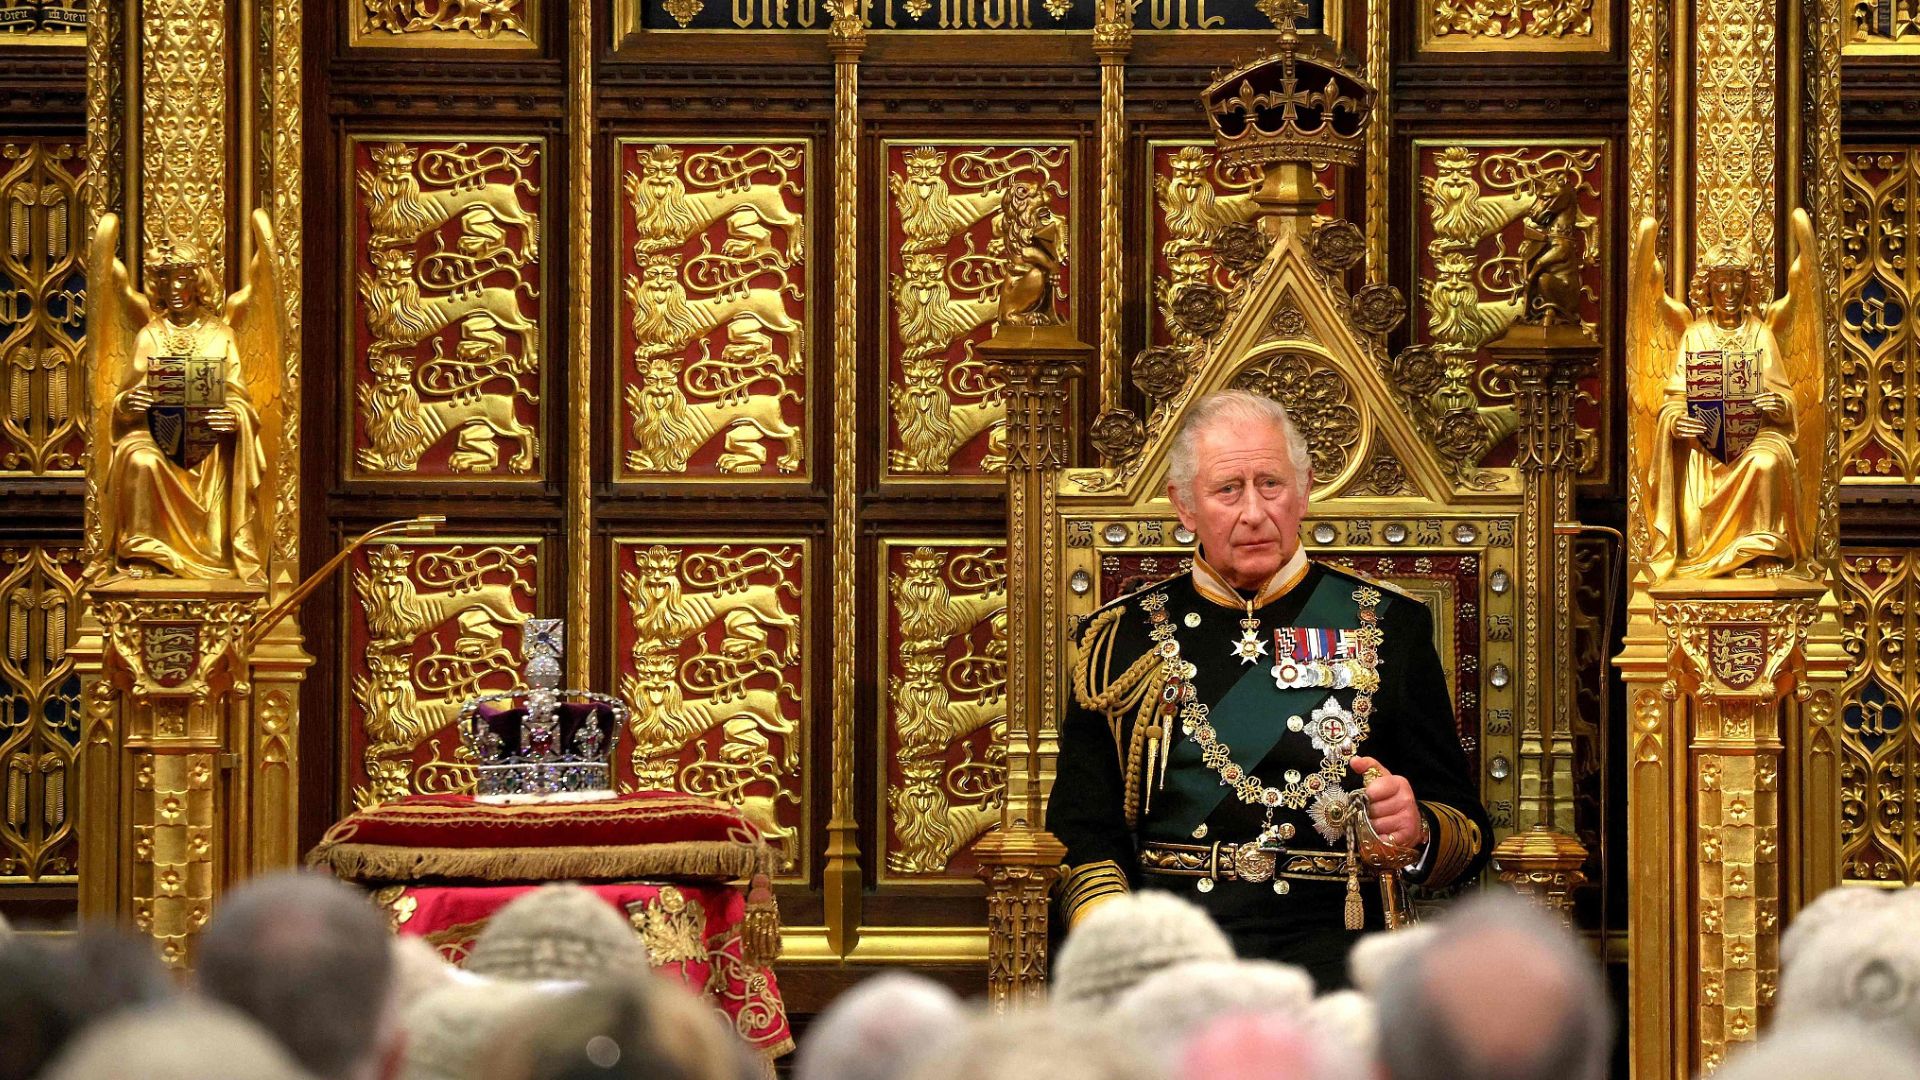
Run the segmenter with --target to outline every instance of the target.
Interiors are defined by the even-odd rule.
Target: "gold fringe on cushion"
[[[755,873],[748,890],[742,929],[742,957],[749,965],[766,966],[778,959],[782,950],[781,927],[777,905],[768,874]]]
[[[604,880],[689,877],[734,880],[753,876],[764,864],[763,849],[722,841],[685,841],[627,846],[566,846],[485,848],[413,848],[323,840],[306,857],[307,866],[328,868],[337,878],[354,883],[412,882],[430,878],[454,878],[504,882],[518,882],[583,879]]]

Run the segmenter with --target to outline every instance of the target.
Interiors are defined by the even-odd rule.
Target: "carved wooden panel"
[[[679,790],[735,803],[759,824],[780,849],[782,875],[806,875],[807,821],[806,719],[811,701],[808,655],[810,545],[807,540],[779,538],[627,537],[614,540],[616,683],[633,712],[616,764],[636,788]]]
[[[1920,232],[1920,151],[1910,146],[1850,147],[1843,156],[1844,184],[1841,274],[1841,411],[1843,482],[1850,484],[1908,484],[1920,482],[1920,370],[1920,348],[1916,347],[1914,304],[1920,293],[1920,267],[1910,253],[1912,238]]]
[[[994,143],[923,140],[885,142],[886,177],[882,274],[888,289],[881,335],[887,373],[884,408],[888,423],[885,477],[891,480],[937,477],[983,477],[1005,469],[1003,388],[974,349],[991,334],[997,318],[1000,277],[999,208],[1006,190],[1017,181],[1039,185],[1057,215],[1071,223],[1072,144],[1064,142]],[[1063,251],[1070,266],[1078,239],[1071,232]],[[1064,295],[1060,311],[1069,318],[1073,297]],[[1072,280],[1070,269],[1062,277],[1063,292]]]
[[[540,0],[349,0],[351,45],[366,48],[538,50]]]
[[[85,381],[81,376],[85,322],[84,215],[79,190],[85,168],[84,146],[76,140],[20,138],[0,140],[0,209],[5,215],[5,244],[0,252],[0,383],[4,388],[5,409],[0,414],[0,477],[78,475],[85,446]]]
[[[1007,784],[1002,731],[1006,715],[1006,555],[1004,546],[964,541],[885,541],[882,550],[886,634],[879,679],[885,690],[880,769],[886,779],[879,813],[886,830],[882,881],[974,880],[974,864],[966,849],[999,818]]]
[[[546,218],[542,138],[379,136],[349,138],[351,236],[348,294],[352,299],[345,341],[352,428],[345,465],[349,478],[536,481],[542,470],[545,281],[540,256],[541,224]]]
[[[472,765],[452,724],[464,703],[474,696],[521,686],[521,624],[538,610],[539,566],[544,546],[539,538],[452,536],[423,540],[400,539],[372,544],[354,553],[343,589],[347,615],[342,655],[346,774],[354,807],[367,807],[413,793],[445,793],[472,789]]]
[[[723,143],[631,139],[618,142],[619,181],[617,312],[620,363],[615,414],[619,417],[618,476],[652,482],[736,477],[804,482],[811,476],[806,434],[811,355],[808,346],[808,301],[813,291],[805,245],[811,193],[810,143],[799,140],[764,140]]]
[[[1419,0],[1418,15],[1422,52],[1523,52],[1556,54],[1606,52],[1611,46],[1612,0]]]
[[[1603,345],[1602,357],[1610,357],[1613,201],[1611,143],[1600,139],[1544,139],[1525,142],[1463,139],[1439,141],[1415,140],[1414,152],[1422,197],[1414,227],[1418,285],[1411,322],[1416,340],[1431,346],[1446,370],[1435,394],[1439,412],[1477,409],[1479,438],[1488,448],[1480,463],[1491,467],[1511,463],[1518,420],[1510,389],[1493,376],[1483,346],[1503,333],[1522,315],[1527,274],[1541,267],[1576,261],[1583,288],[1582,321]],[[1580,430],[1583,482],[1608,483],[1608,433],[1600,402],[1612,379],[1605,360],[1581,385],[1586,396],[1575,411]]]
[[[75,755],[82,706],[80,682],[67,655],[82,610],[78,584],[83,563],[78,548],[49,544],[9,544],[0,549],[0,741],[0,883],[57,879],[77,874],[77,838],[69,811],[78,801]]]
[[[1846,647],[1856,663],[1843,691],[1841,754],[1841,845],[1843,876],[1852,880],[1913,883],[1920,879],[1920,819],[1916,819],[1916,782],[1920,782],[1920,730],[1915,727],[1915,703],[1920,700],[1920,625],[1920,553],[1899,549],[1855,548],[1843,550],[1840,571],[1840,601]]]
[[[1224,291],[1232,291],[1240,282],[1240,276],[1218,262],[1211,246],[1222,225],[1251,220],[1256,209],[1250,198],[1260,179],[1258,168],[1229,166],[1218,160],[1211,140],[1152,140],[1147,145],[1153,192],[1147,211],[1147,230],[1152,239],[1153,258],[1150,290],[1145,302],[1149,320],[1149,345],[1171,345],[1176,337],[1168,308],[1175,290],[1191,282],[1207,282]],[[1328,165],[1316,174],[1316,183],[1324,199],[1318,211],[1324,217],[1337,216],[1336,185],[1338,170]]]

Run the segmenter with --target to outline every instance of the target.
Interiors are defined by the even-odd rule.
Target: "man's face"
[[[1259,588],[1293,555],[1298,546],[1298,529],[1307,504],[1304,479],[1295,474],[1283,433],[1276,426],[1258,421],[1232,421],[1214,425],[1200,434],[1195,445],[1196,472],[1191,497],[1169,485],[1169,494],[1184,526],[1196,535],[1207,560],[1230,584],[1247,589]]]

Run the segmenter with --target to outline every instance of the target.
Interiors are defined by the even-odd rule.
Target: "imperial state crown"
[[[564,633],[561,619],[528,619],[523,628],[526,690],[484,694],[470,699],[462,708],[458,722],[462,740],[476,763],[476,795],[487,796],[611,792],[613,787],[612,754],[615,739],[627,720],[627,708],[618,698],[588,691],[558,688]]]

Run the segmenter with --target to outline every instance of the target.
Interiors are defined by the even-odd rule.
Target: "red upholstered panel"
[[[479,802],[469,796],[439,795],[414,796],[350,815],[334,826],[308,856],[308,865],[327,868],[344,880],[360,882],[417,882],[433,879],[528,882],[574,879],[613,881],[649,878],[732,880],[768,870],[769,852],[757,828],[730,805],[673,792],[643,791],[592,802],[547,802],[504,805]]]

